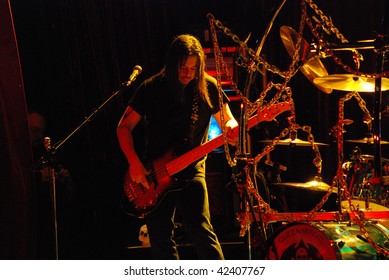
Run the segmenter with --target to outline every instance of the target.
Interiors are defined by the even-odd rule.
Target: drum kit
[[[362,154],[358,145],[353,152],[352,158],[348,161],[343,162],[331,186],[317,179],[307,182],[275,182],[270,184],[272,197],[270,210],[258,211],[256,219],[261,220],[265,225],[282,222],[280,228],[274,231],[266,241],[266,259],[294,259],[298,260],[315,259],[389,259],[389,187],[384,180],[377,180],[375,169],[375,159],[373,155]],[[309,44],[302,39],[300,53],[303,64],[299,70],[318,88],[325,93],[330,93],[334,90],[352,92],[361,100],[358,92],[375,92],[375,79],[348,74],[341,74],[329,75],[318,57],[311,52]],[[289,54],[293,56],[297,42],[298,33],[288,26],[282,26],[280,30],[281,38]],[[323,143],[305,141],[298,139],[285,139],[277,141],[276,145],[304,146],[329,146]],[[375,144],[373,134],[361,139],[345,140],[350,143],[371,145]],[[389,176],[389,160],[384,157],[381,161],[383,177]],[[381,90],[389,90],[389,79],[382,79]],[[259,142],[269,144],[273,140],[264,140]],[[379,145],[389,144],[389,141],[380,141]]]
[[[374,145],[375,149],[374,155],[363,154],[358,146],[349,161],[343,161],[343,141],[344,125],[354,122],[344,118],[344,103],[354,97],[365,116],[363,121],[370,126],[374,124],[374,132],[378,131],[381,107],[374,107],[375,116],[371,117],[364,101],[359,92],[375,93],[375,97],[383,91],[389,90],[389,79],[379,75],[360,75],[359,68],[360,57],[358,46],[373,48],[370,42],[358,42],[354,44],[343,43],[336,46],[328,44],[321,36],[308,17],[302,16],[299,32],[288,26],[281,26],[280,33],[282,43],[293,60],[288,71],[282,72],[270,65],[259,56],[259,51],[247,50],[246,42],[239,43],[242,48],[246,47],[244,53],[253,56],[249,59],[243,56],[241,65],[252,71],[268,70],[283,77],[287,83],[294,74],[293,67],[298,68],[311,83],[324,93],[329,94],[335,90],[349,92],[338,103],[338,122],[332,132],[337,141],[338,155],[336,175],[330,185],[323,182],[321,176],[317,176],[310,182],[281,182],[279,175],[275,181],[267,182],[267,176],[260,176],[264,189],[252,183],[252,179],[244,173],[237,181],[238,188],[245,190],[241,193],[252,195],[246,200],[238,219],[241,224],[241,237],[247,233],[249,248],[256,244],[261,258],[272,259],[389,259],[389,178],[389,160],[381,157],[381,145],[389,144],[389,141],[381,141],[379,133],[369,135],[365,138],[346,140],[346,142],[362,145]],[[288,132],[282,134],[272,140],[262,140],[257,142],[268,145],[253,159],[256,164],[266,155],[266,165],[279,166],[270,160],[270,153],[278,146],[289,146],[312,147],[317,157],[313,161],[321,175],[321,160],[318,148],[329,144],[315,142],[309,130],[303,127],[308,134],[308,142],[291,136],[290,132],[302,128],[293,123],[295,119],[294,110],[292,116],[288,118],[289,125],[289,138],[284,139]],[[329,74],[321,61],[318,48],[314,48],[302,38],[302,27],[305,21],[310,28],[320,47],[330,54],[343,69],[348,69],[332,51],[336,49],[351,50],[358,69],[347,74]],[[327,25],[337,35],[341,34],[332,23],[320,13],[317,7],[312,7],[322,20],[321,26]],[[216,26],[220,28],[237,43],[238,37],[216,20]],[[254,243],[251,239],[253,228],[256,229]],[[266,87],[259,99],[266,94],[270,91]],[[254,64],[266,66],[257,70]],[[382,54],[381,50],[376,50],[376,54]],[[287,89],[285,85],[276,89]],[[253,170],[248,163],[248,171]]]

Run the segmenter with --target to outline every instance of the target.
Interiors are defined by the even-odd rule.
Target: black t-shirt
[[[162,75],[157,75],[146,80],[140,85],[129,104],[136,112],[142,116],[146,130],[145,137],[145,151],[138,151],[142,159],[149,161],[153,161],[162,157],[170,150],[174,151],[175,156],[188,152],[206,141],[209,125],[211,115],[218,112],[220,107],[217,86],[213,80],[207,78],[208,89],[213,106],[211,109],[207,103],[200,98],[197,99],[198,109],[198,119],[195,123],[193,134],[190,131],[193,102],[195,93],[192,84],[187,85],[183,92],[172,92],[169,88],[166,80]],[[180,174],[203,175],[205,171],[204,166],[205,157],[202,158],[189,166],[185,172],[180,172]],[[223,93],[223,103],[228,101],[227,96]]]

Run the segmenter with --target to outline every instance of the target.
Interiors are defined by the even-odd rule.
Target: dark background
[[[18,44],[28,109],[42,112],[47,119],[48,133],[54,143],[63,140],[73,131],[104,101],[121,88],[121,84],[129,77],[135,65],[140,65],[144,70],[131,87],[122,91],[85,125],[60,146],[56,154],[63,165],[69,169],[78,187],[80,201],[77,248],[67,258],[115,258],[125,246],[138,246],[137,235],[141,221],[126,215],[121,211],[118,201],[121,195],[121,183],[126,164],[116,138],[116,126],[128,100],[140,82],[157,71],[163,66],[166,49],[174,36],[183,33],[192,33],[199,37],[205,47],[211,47],[211,43],[205,35],[209,28],[207,14],[211,13],[243,40],[250,34],[249,47],[256,48],[274,11],[282,1],[243,0],[239,1],[189,0],[138,0],[39,0],[35,1],[11,0],[11,5]],[[347,92],[334,90],[331,94],[322,93],[299,71],[290,82],[296,107],[297,124],[311,126],[316,141],[328,144],[320,149],[323,159],[323,180],[330,184],[337,167],[336,143],[329,133],[337,120],[337,102]],[[374,39],[374,32],[382,30],[381,22],[385,8],[385,1],[347,0],[341,1],[314,1],[349,41]],[[297,30],[300,19],[300,1],[286,1],[267,38],[262,53],[268,61],[285,71],[291,60],[282,44],[279,34],[280,26],[287,25]],[[293,152],[282,147],[274,159],[294,170],[293,179],[305,182],[315,175],[312,169],[309,148],[296,147]],[[354,120],[353,124],[346,127],[345,139],[359,139],[365,137],[366,129],[357,102],[353,99],[346,103],[345,118]],[[376,55],[371,50],[362,52],[365,57],[360,70],[370,73],[376,72]],[[345,73],[331,58],[324,58],[323,62],[329,74]],[[221,46],[236,46],[235,42],[218,30],[218,39]],[[374,93],[361,93],[369,111],[373,114]],[[242,90],[246,74],[246,70],[235,66],[237,81]],[[232,104],[235,116],[239,117],[239,100]],[[338,54],[352,65],[349,51]],[[228,178],[222,180],[223,184],[229,181],[227,170],[216,170]],[[307,28],[304,37],[309,43],[312,39],[312,35]],[[345,159],[353,146],[345,143]],[[363,147],[363,153],[373,154],[372,147]],[[260,150],[261,144],[254,139],[254,150]],[[272,75],[268,75],[267,80],[278,79]],[[292,152],[298,154],[297,159],[293,158]],[[383,127],[387,117],[383,114]],[[225,192],[222,185],[220,193]],[[383,146],[383,157],[386,152]]]

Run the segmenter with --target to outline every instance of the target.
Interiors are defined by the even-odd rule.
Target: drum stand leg
[[[250,215],[251,218],[247,219],[245,222],[244,230],[246,231],[247,253],[248,259],[251,260],[253,259],[253,253],[254,249],[263,250],[260,254],[264,256],[264,253],[263,247],[267,239],[266,228],[264,223],[262,219],[262,215],[259,215],[259,221],[255,214],[257,210],[255,210],[254,202],[254,198],[252,194],[256,189],[251,180],[250,174],[256,174],[250,170],[248,172],[247,166],[242,168],[242,172],[234,176],[235,183],[242,194],[242,207],[245,215]],[[260,206],[258,204],[258,211],[261,211]],[[254,235],[251,235],[253,231]]]

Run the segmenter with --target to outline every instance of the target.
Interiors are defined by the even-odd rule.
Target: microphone
[[[126,87],[127,86],[131,85],[132,82],[134,82],[138,75],[141,74],[142,70],[141,66],[137,65],[136,66],[135,65],[132,73],[129,78],[127,82],[125,82]]]
[[[50,152],[51,148],[51,141],[50,137],[44,137],[43,142],[46,152]]]

